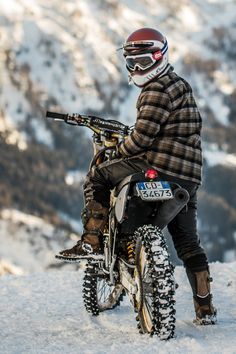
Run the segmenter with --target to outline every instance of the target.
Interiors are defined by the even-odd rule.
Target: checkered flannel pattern
[[[145,157],[150,164],[158,170],[167,174],[197,183],[201,185],[202,154],[200,133],[201,135],[202,120],[194,98],[190,85],[182,78],[177,75],[172,68],[165,75],[151,82],[144,87],[141,92],[137,102],[137,120],[133,131],[120,145],[118,149],[120,154],[125,157],[129,157],[145,151]]]

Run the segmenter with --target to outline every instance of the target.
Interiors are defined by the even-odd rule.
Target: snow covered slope
[[[116,51],[131,32],[141,27],[157,27],[167,35],[170,46],[170,61],[175,65],[178,72],[188,76],[201,102],[201,106],[211,111],[217,121],[224,125],[228,124],[229,109],[224,98],[235,90],[234,42],[235,30],[235,2],[214,0],[180,0],[176,3],[172,1],[134,0],[64,1],[52,0],[46,6],[44,0],[9,0],[0,2],[0,23],[1,43],[0,68],[4,74],[1,78],[1,100],[0,131],[10,129],[12,133],[8,142],[18,142],[19,147],[23,149],[27,147],[27,141],[34,137],[37,141],[53,147],[55,137],[42,119],[44,111],[48,106],[71,112],[96,112],[130,121],[134,119],[135,96],[127,84],[127,74],[121,52]]]
[[[62,266],[63,264],[56,261],[54,255],[60,250],[67,247],[79,238],[71,232],[59,229],[45,221],[41,218],[21,212],[17,210],[9,209],[5,209],[0,212],[0,275],[5,273],[24,274],[46,271]]]
[[[200,224],[205,226],[201,236],[209,245],[209,258],[225,260],[224,250],[231,252],[230,260],[235,259],[236,241],[235,237],[236,201],[232,198],[225,199],[225,189],[234,192],[235,181],[225,187],[224,180],[229,180],[228,176],[235,175],[236,157],[236,114],[235,110],[236,86],[235,58],[236,54],[236,4],[235,0],[129,0],[63,0],[1,0],[0,5],[0,143],[0,208],[16,209],[48,219],[49,213],[51,218],[65,216],[73,227],[72,218],[78,221],[82,205],[82,190],[80,180],[87,168],[91,150],[85,129],[76,129],[45,120],[45,110],[54,110],[95,114],[110,118],[117,118],[128,124],[133,124],[135,117],[135,103],[139,90],[133,86],[128,86],[127,75],[121,51],[116,51],[131,32],[140,27],[148,26],[160,29],[168,38],[170,50],[170,60],[177,72],[188,79],[192,85],[203,117],[204,156],[209,169],[221,164],[224,169],[213,171],[218,180],[222,180],[222,186],[217,185],[212,190],[210,211],[218,204],[217,215],[225,215],[221,219],[212,211]],[[23,225],[17,225],[9,219],[0,221],[0,237],[1,243],[0,258],[19,266],[25,272],[44,270],[51,266],[52,254],[64,245],[55,246],[51,237],[31,228],[31,235]],[[211,251],[218,241],[220,252]],[[230,211],[229,219],[224,218]],[[222,175],[226,169],[227,176]],[[221,213],[225,206],[225,214]],[[225,230],[225,222],[229,231]],[[224,242],[227,238],[227,248]]]
[[[133,353],[184,354],[236,354],[236,276],[235,272],[236,262],[227,264],[215,263],[211,265],[212,273],[214,280],[213,286],[214,302],[218,309],[218,324],[214,326],[198,327],[192,324],[193,309],[190,289],[182,267],[176,267],[176,279],[180,286],[177,291],[177,311],[176,338],[166,342],[162,342],[157,338],[139,334],[136,328],[135,315],[127,299],[117,309],[103,313],[97,317],[93,317],[86,312],[83,306],[81,292],[82,272],[58,271],[47,273],[40,273],[24,277],[8,276],[0,277],[0,354],[7,354],[85,354],[95,354],[116,353],[129,354]]]

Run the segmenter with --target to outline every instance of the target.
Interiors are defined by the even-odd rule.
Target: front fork
[[[105,274],[109,275],[109,281],[110,285],[117,285],[117,278],[119,278],[119,282],[124,289],[126,289],[126,292],[128,295],[132,304],[134,305],[135,301],[136,294],[138,293],[138,286],[135,280],[132,276],[130,272],[129,268],[121,259],[117,259],[116,251],[115,247],[116,243],[118,226],[115,220],[114,215],[110,215],[109,222],[109,226],[108,233],[104,235],[104,255],[105,257],[103,271]],[[118,267],[118,273],[115,269],[116,264]]]
[[[109,275],[109,281],[110,285],[115,285],[117,277],[117,272],[114,270],[117,258],[114,247],[116,237],[112,236],[110,235],[112,235],[110,227],[109,228],[109,233],[105,234],[104,235],[104,257],[105,257],[102,268],[103,272],[107,275]]]
[[[116,237],[117,231],[117,227],[115,218],[113,214],[113,209],[111,209],[109,217],[108,224],[107,232],[105,233],[104,234],[104,238],[103,242],[104,246],[104,255],[105,259],[104,261],[103,270],[105,274],[109,274],[110,278],[110,281],[111,285],[114,285],[115,279],[115,273],[114,269],[116,262],[117,257],[115,253]]]

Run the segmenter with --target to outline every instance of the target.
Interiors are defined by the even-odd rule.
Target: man
[[[212,296],[210,292],[210,278],[207,257],[201,245],[197,232],[197,190],[201,182],[202,157],[200,136],[202,123],[200,114],[196,105],[190,85],[175,73],[168,60],[168,44],[166,39],[159,31],[149,28],[142,28],[132,33],[123,46],[123,52],[130,80],[142,90],[137,102],[137,119],[134,129],[130,135],[118,146],[115,159],[101,164],[88,174],[84,189],[85,201],[86,205],[84,211],[84,232],[80,241],[73,248],[60,252],[60,257],[68,259],[97,258],[101,257],[99,238],[102,234],[108,214],[110,197],[110,190],[126,176],[138,171],[144,170],[151,166],[157,169],[161,178],[179,183],[183,187],[188,190],[190,197],[188,204],[168,225],[168,229],[172,237],[178,256],[183,262],[193,292],[196,320],[199,324],[216,323],[216,311],[212,304]]]

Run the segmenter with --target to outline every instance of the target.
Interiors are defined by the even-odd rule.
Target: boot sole
[[[217,323],[217,319],[215,315],[211,315],[213,316],[206,316],[206,317],[202,319],[198,318],[194,319],[193,322],[196,325],[201,326],[212,325],[216,325]]]
[[[104,260],[104,256],[103,255],[95,254],[88,255],[82,256],[73,255],[69,256],[65,256],[58,254],[60,255],[55,255],[55,258],[63,261],[73,263],[80,262],[82,260],[89,260],[102,261]]]

